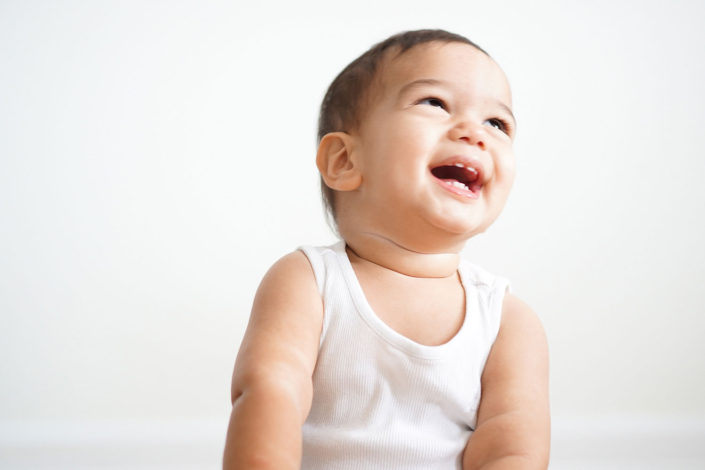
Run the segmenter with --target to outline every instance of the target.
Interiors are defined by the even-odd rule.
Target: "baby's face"
[[[359,128],[354,134],[356,155],[362,176],[362,183],[356,195],[358,208],[373,214],[373,223],[381,235],[395,239],[403,244],[421,246],[408,238],[446,233],[463,240],[486,229],[496,218],[503,208],[514,179],[513,139],[515,123],[511,110],[511,93],[504,73],[486,54],[467,44],[434,42],[415,47],[398,57],[385,60],[379,78],[370,94],[370,101]]]

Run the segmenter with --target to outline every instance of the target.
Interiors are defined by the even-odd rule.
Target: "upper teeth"
[[[476,169],[470,166],[468,166],[462,163],[458,162],[453,165],[460,168],[464,168],[474,173],[478,173]]]

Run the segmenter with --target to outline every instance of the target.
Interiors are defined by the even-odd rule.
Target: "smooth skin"
[[[312,397],[312,376],[317,356],[323,316],[322,300],[315,283],[312,270],[303,253],[295,251],[276,262],[264,277],[256,294],[248,326],[236,360],[232,383],[233,408],[228,431],[224,456],[224,469],[273,469],[282,470],[299,468],[301,460],[301,428],[311,407]]]
[[[326,184],[335,190],[339,230],[347,245],[347,253],[369,303],[381,320],[400,333],[423,345],[443,345],[456,334],[463,320],[464,294],[457,272],[461,249],[468,238],[486,229],[500,213],[514,179],[513,141],[515,124],[511,111],[511,96],[506,78],[494,61],[470,45],[455,43],[431,43],[417,46],[398,57],[390,55],[383,65],[379,85],[374,89],[360,130],[327,134],[318,146],[317,165]],[[233,408],[224,456],[224,469],[299,469],[301,462],[301,427],[309,412],[313,395],[312,382],[323,319],[323,306],[310,265],[303,254],[295,251],[278,261],[265,276],[256,295],[249,324],[236,363],[232,387]],[[550,425],[548,393],[548,356],[546,338],[538,318],[527,305],[508,293],[504,300],[499,333],[489,355],[482,378],[482,392],[477,425],[463,452],[463,469],[546,469],[548,464]],[[475,199],[450,192],[432,176],[430,169],[450,159],[470,160],[481,168],[482,186]]]

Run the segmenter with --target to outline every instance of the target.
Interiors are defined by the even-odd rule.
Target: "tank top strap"
[[[462,258],[458,268],[466,293],[466,301],[475,305],[474,314],[478,316],[476,320],[481,324],[481,331],[485,341],[491,346],[494,342],[498,333],[502,317],[502,311],[504,298],[511,288],[510,282],[506,278],[492,274],[480,267]]]

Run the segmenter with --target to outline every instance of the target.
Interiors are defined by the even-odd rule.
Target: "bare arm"
[[[498,336],[489,356],[482,378],[482,397],[478,413],[478,424],[466,447],[463,459],[463,470],[531,470],[546,469],[548,465],[550,438],[550,418],[548,392],[548,350],[545,335],[539,320],[528,306],[508,293],[504,301],[502,322]]]
[[[265,276],[256,294],[249,323],[236,361],[232,385],[233,408],[226,440],[223,465],[224,470],[274,469],[278,470],[299,469],[301,462],[301,427],[310,409],[312,397],[311,379],[317,356],[323,314],[321,298],[317,290],[312,270],[303,253],[294,252],[279,260]]]

